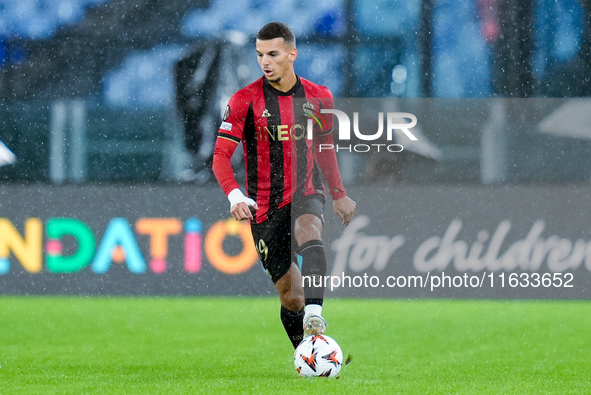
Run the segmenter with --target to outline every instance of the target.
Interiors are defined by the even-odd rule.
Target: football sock
[[[296,312],[289,310],[281,305],[281,320],[287,334],[295,349],[300,342],[303,338],[303,325],[304,309]]]
[[[302,270],[303,284],[305,299],[305,306],[313,304],[322,306],[323,302],[325,287],[324,283],[327,267],[326,257],[323,244],[321,240],[311,240],[299,246],[299,253],[302,257]]]
[[[316,315],[321,316],[322,314],[322,306],[317,304],[309,304],[305,306],[305,312],[304,319],[311,315]]]

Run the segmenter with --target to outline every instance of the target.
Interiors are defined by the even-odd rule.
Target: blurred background
[[[591,0],[425,0],[421,1],[353,0],[276,0],[0,0],[0,179],[3,183],[42,182],[56,184],[106,182],[190,182],[201,185],[214,183],[208,166],[221,112],[232,93],[260,76],[253,49],[256,32],[267,22],[278,20],[288,23],[297,35],[299,55],[295,67],[299,75],[328,87],[337,98],[378,98],[417,115],[422,147],[410,147],[401,155],[338,155],[347,183],[404,183],[449,182],[494,184],[524,182],[590,182],[591,173],[591,104],[586,97],[591,96]]]

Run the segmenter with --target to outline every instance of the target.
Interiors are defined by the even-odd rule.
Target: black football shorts
[[[264,268],[271,277],[274,284],[290,269],[292,262],[297,263],[296,250],[297,252],[297,245],[293,231],[295,222],[298,217],[304,214],[312,214],[320,218],[324,226],[324,213],[325,199],[323,195],[317,194],[313,194],[295,199],[289,204],[281,208],[268,213],[267,220],[259,224],[251,223],[251,228],[256,250]]]

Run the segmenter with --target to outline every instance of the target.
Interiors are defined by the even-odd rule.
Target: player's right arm
[[[258,207],[255,201],[245,196],[240,189],[234,175],[231,162],[231,158],[242,137],[248,103],[245,104],[236,94],[230,100],[223,118],[223,121],[218,132],[213,157],[213,171],[219,183],[230,202],[230,214],[237,220],[253,219],[251,207],[256,210]]]

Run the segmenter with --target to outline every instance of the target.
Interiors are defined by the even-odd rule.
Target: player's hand
[[[253,206],[243,202],[241,202],[231,207],[230,212],[234,219],[240,221],[242,220],[253,219],[253,215],[258,208],[255,202]]]
[[[342,224],[346,226],[352,219],[355,213],[356,209],[356,202],[351,199],[347,195],[346,197],[333,201],[333,209],[336,215],[342,220]]]
[[[240,190],[241,189],[236,188],[228,194],[228,198],[230,202],[230,212],[234,219],[239,221],[253,218],[253,213],[258,210],[258,206],[256,202],[252,199],[245,196]]]

